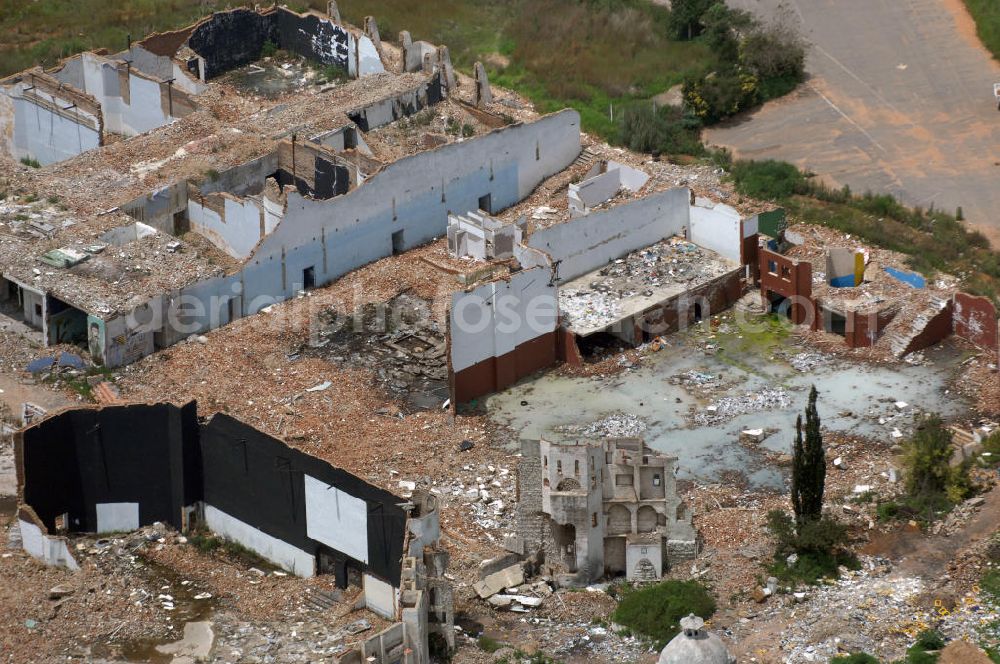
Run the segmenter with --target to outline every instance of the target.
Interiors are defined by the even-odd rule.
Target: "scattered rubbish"
[[[307,392],[315,392],[324,391],[332,386],[332,381],[328,380],[309,388],[305,388]]]
[[[766,410],[784,409],[791,405],[791,399],[784,388],[764,388],[756,392],[748,392],[744,396],[726,397],[721,399],[701,413],[696,414],[694,418],[696,423],[703,425],[720,423],[739,415]]]

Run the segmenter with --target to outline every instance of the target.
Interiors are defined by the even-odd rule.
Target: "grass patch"
[[[691,613],[708,620],[716,612],[716,602],[705,586],[696,581],[669,580],[658,584],[638,589],[623,586],[621,599],[612,616],[613,621],[625,627],[633,633],[649,639],[657,649],[661,649],[680,631],[679,620]]]
[[[964,0],[965,4],[976,23],[978,36],[987,49],[991,51],[995,58],[1000,60],[1000,4],[994,0]]]
[[[866,653],[858,653],[854,654],[838,656],[830,660],[831,664],[879,664],[878,660],[874,657]]]
[[[507,3],[496,0],[442,0],[431,14],[408,0],[388,0],[380,3],[376,14],[381,34],[394,36],[401,30],[409,30],[414,38],[447,45],[456,66],[469,72],[475,60],[484,61],[491,83],[519,91],[545,113],[571,107],[581,113],[583,129],[613,140],[617,130],[611,114],[617,117],[628,105],[660,93],[683,81],[686,75],[711,67],[715,60],[710,48],[702,42],[683,42],[670,39],[666,27],[670,12],[643,0],[516,0]],[[345,20],[360,26],[368,9],[360,5],[342,8]],[[628,62],[628,77],[621,75],[621,62]]]
[[[40,168],[41,166],[40,162],[36,159],[29,157],[23,157],[19,160],[21,164],[34,168]]]
[[[260,556],[255,552],[239,543],[229,539],[217,536],[209,531],[200,530],[187,534],[188,542],[199,551],[207,555],[220,550],[230,557],[249,567],[255,567],[263,570],[270,569],[276,569],[274,565]]]

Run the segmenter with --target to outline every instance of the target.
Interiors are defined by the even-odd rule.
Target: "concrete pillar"
[[[447,88],[449,95],[457,86],[457,82],[451,60],[449,51],[447,46],[440,46],[437,51],[438,59],[441,69],[443,81]]]
[[[367,36],[372,40],[380,59],[385,67],[386,60],[377,24],[375,18],[372,16],[366,16],[364,20],[364,30]]]
[[[487,75],[484,65],[480,62],[476,62],[474,66],[475,80],[476,89],[475,90],[475,105],[479,108],[484,108],[492,102],[492,94]]]
[[[340,14],[338,5],[336,0],[329,0],[327,7],[327,15],[336,23],[341,23],[342,21]]]

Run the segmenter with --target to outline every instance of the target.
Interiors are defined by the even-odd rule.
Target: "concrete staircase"
[[[583,149],[576,159],[571,165],[570,168],[574,169],[580,167],[584,167],[588,169],[596,162],[601,159],[600,155],[590,146]]]
[[[948,306],[950,299],[931,293],[925,307],[919,311],[913,319],[899,326],[895,326],[886,336],[892,353],[895,357],[900,358],[912,351],[912,346],[917,337],[924,331],[928,324]]]

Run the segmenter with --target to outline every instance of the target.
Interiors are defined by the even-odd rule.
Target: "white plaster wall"
[[[189,200],[188,211],[191,228],[208,239],[221,250],[233,257],[241,260],[248,257],[261,239],[261,232],[263,212],[261,205],[257,201],[248,198],[239,200],[224,197],[224,219],[220,217],[215,211],[203,206],[195,199]]]
[[[308,475],[304,475],[307,536],[364,563],[368,563],[367,505],[364,500],[353,496]]]
[[[399,591],[390,584],[371,575],[364,574],[363,581],[366,608],[387,619],[395,619]]]
[[[689,223],[689,189],[677,188],[658,193],[638,200],[597,212],[535,232],[528,240],[529,246],[548,253],[554,263],[558,261],[558,281],[565,282],[599,268],[616,259],[638,249],[648,246],[674,234],[679,234]]]
[[[46,534],[35,524],[19,519],[18,523],[21,531],[23,549],[32,556],[49,565],[60,566],[76,571],[79,567],[69,550],[65,540],[61,538],[54,538]]]
[[[659,543],[651,543],[646,545],[638,544],[626,544],[626,573],[628,581],[635,578],[636,565],[642,560],[647,559],[656,569],[661,576],[663,572],[662,551],[662,545]],[[646,555],[642,554],[642,549],[646,549]]]
[[[741,254],[741,244],[742,236],[740,226],[741,215],[733,208],[722,203],[712,204],[700,198],[697,204],[690,207],[690,241],[700,246],[713,251],[732,260],[739,261]]]
[[[392,232],[404,231],[404,249],[420,245],[446,234],[448,212],[476,210],[480,197],[490,193],[495,210],[501,210],[522,200],[545,178],[567,167],[580,151],[579,114],[568,109],[528,124],[511,126],[486,135],[406,157],[387,166],[349,193],[326,200],[309,200],[293,192],[289,194],[284,219],[257,249],[244,271],[258,272],[245,280],[250,298],[262,292],[285,297],[292,295],[291,285],[259,278],[280,268],[280,258],[284,249],[287,279],[314,265],[319,286],[361,266],[392,254]],[[327,267],[324,272],[322,238],[326,240]]]
[[[637,192],[642,188],[651,177],[645,172],[609,159],[607,167],[609,171],[618,169],[621,185],[633,192]]]
[[[576,184],[569,184],[569,191],[575,193],[580,200],[588,207],[593,207],[614,197],[622,186],[619,170],[615,169],[606,172]]]
[[[57,113],[19,97],[19,93],[15,93],[14,105],[15,113],[14,143],[16,150],[13,156],[18,159],[28,157],[36,159],[43,165],[62,161],[97,147],[100,142],[100,136],[96,128],[98,124],[96,117],[79,109],[65,110],[66,115]],[[44,98],[61,107],[70,106],[70,101],[41,92]]]
[[[555,330],[558,318],[558,295],[556,287],[550,284],[550,270],[540,267],[514,273],[508,282],[499,281],[486,284],[468,293],[463,292],[453,293],[449,319],[449,330],[453,371],[458,372],[486,359],[503,355],[512,351],[519,345]]]
[[[97,532],[100,533],[133,531],[139,527],[139,503],[96,503]]]
[[[221,536],[232,540],[252,550],[273,563],[301,577],[311,577],[315,575],[315,557],[283,541],[273,537],[234,517],[206,503],[205,510],[206,524],[210,530]]]
[[[384,67],[373,41],[367,35],[363,35],[356,37],[352,34],[349,43],[352,54],[354,53],[355,39],[357,42],[357,60],[356,68],[358,77],[362,77],[368,75],[381,73],[385,71]]]

